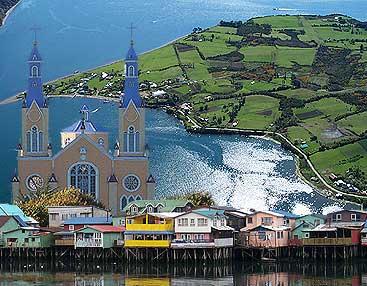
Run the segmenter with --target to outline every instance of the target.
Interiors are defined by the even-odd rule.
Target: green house
[[[0,247],[3,246],[5,246],[5,241],[3,235],[5,232],[9,232],[10,231],[15,230],[23,226],[27,226],[27,224],[18,216],[0,216]]]
[[[301,216],[297,218],[296,217],[296,222],[295,227],[292,231],[292,238],[295,239],[299,239],[308,238],[309,234],[309,230],[310,230],[317,226],[321,224],[324,224],[325,220],[326,217],[322,215],[318,214],[310,214],[308,215]]]
[[[3,233],[3,238],[6,247],[11,247],[18,248],[22,247],[29,248],[44,248],[51,247],[54,243],[53,234],[49,232],[45,232],[41,231],[37,228],[31,227],[20,227],[20,228]]]
[[[79,230],[75,231],[74,235],[75,243],[74,242],[75,248],[109,248],[123,246],[123,233],[126,229],[123,227],[114,226],[106,225],[96,225],[94,226],[87,226]]]
[[[122,211],[128,215],[137,215],[149,213],[172,212],[187,212],[193,208],[193,204],[186,200],[177,200],[171,199],[173,200],[136,200],[128,204]]]

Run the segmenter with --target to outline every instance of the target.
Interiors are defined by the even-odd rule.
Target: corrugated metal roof
[[[123,232],[125,231],[125,227],[119,226],[101,225],[91,225],[87,227],[90,228],[91,228],[104,233],[109,233],[116,232],[118,233]]]
[[[16,205],[10,204],[0,204],[0,216],[19,216],[24,222],[28,222],[33,221],[33,219],[26,216],[22,210]]]

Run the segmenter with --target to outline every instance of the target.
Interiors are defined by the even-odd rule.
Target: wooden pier
[[[237,261],[279,261],[287,259],[300,260],[328,261],[349,260],[356,258],[367,258],[367,248],[359,245],[326,245],[324,246],[293,246],[273,248],[228,247],[175,249],[169,248],[131,248],[115,247],[106,249],[100,248],[85,248],[61,247],[39,248],[0,248],[0,262],[22,259],[40,261],[73,261],[83,263],[87,263],[91,261],[120,262],[119,263],[159,262],[170,263],[200,262],[217,263]]]

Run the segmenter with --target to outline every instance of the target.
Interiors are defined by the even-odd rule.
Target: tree
[[[214,200],[212,196],[209,192],[192,192],[194,193],[190,193],[182,195],[175,197],[177,199],[185,199],[191,202],[194,206],[195,207],[209,207],[214,205],[215,204]]]
[[[47,206],[80,206],[93,205],[101,208],[105,208],[102,204],[96,201],[90,196],[86,195],[82,193],[77,189],[73,188],[67,188],[62,190],[56,191],[52,191],[47,187],[37,191],[29,197],[25,197],[16,202],[16,203],[23,211],[26,215],[31,217],[35,219],[39,222],[41,226],[48,226],[48,215]]]

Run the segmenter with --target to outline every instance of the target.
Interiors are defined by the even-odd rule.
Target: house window
[[[195,226],[195,219],[190,219],[190,226]]]
[[[342,216],[340,215],[342,214],[336,214],[336,219],[337,221],[341,221]]]
[[[209,225],[208,224],[207,219],[203,218],[199,218],[197,219],[198,221],[198,226],[201,227]]]
[[[351,221],[357,221],[357,219],[356,214],[351,214]]]
[[[70,218],[76,218],[77,216],[77,214],[70,214]]]
[[[304,236],[305,238],[309,238],[309,233],[305,233]]]
[[[216,226],[217,226],[217,219],[214,219],[213,221],[213,225]]]
[[[83,193],[89,195],[94,198],[98,198],[98,172],[97,168],[88,163],[78,163],[74,165],[69,169],[68,174],[69,185],[74,187],[78,189]]]
[[[147,210],[149,214],[150,213],[153,213],[154,211],[153,207],[152,206],[148,206]]]
[[[259,231],[258,234],[259,240],[265,241],[266,239],[266,232],[264,231]]]
[[[221,226],[225,226],[225,219],[221,219]]]
[[[315,221],[315,226],[316,226],[320,225],[320,221],[321,220],[317,219]]]
[[[69,225],[69,229],[70,231],[74,231],[74,225]]]
[[[248,217],[247,221],[248,219],[248,224],[252,224],[253,222],[253,218],[252,217]]]
[[[188,226],[188,218],[183,218],[182,221],[182,226]]]
[[[54,213],[50,213],[50,220],[53,220],[54,221],[58,219],[59,215],[60,214]]]
[[[138,208],[134,205],[132,206],[131,206],[130,210],[132,214],[134,214],[138,212]]]
[[[62,220],[64,221],[68,219],[68,214],[62,214]]]
[[[262,224],[267,225],[271,225],[273,221],[272,222],[272,217],[262,217]]]

